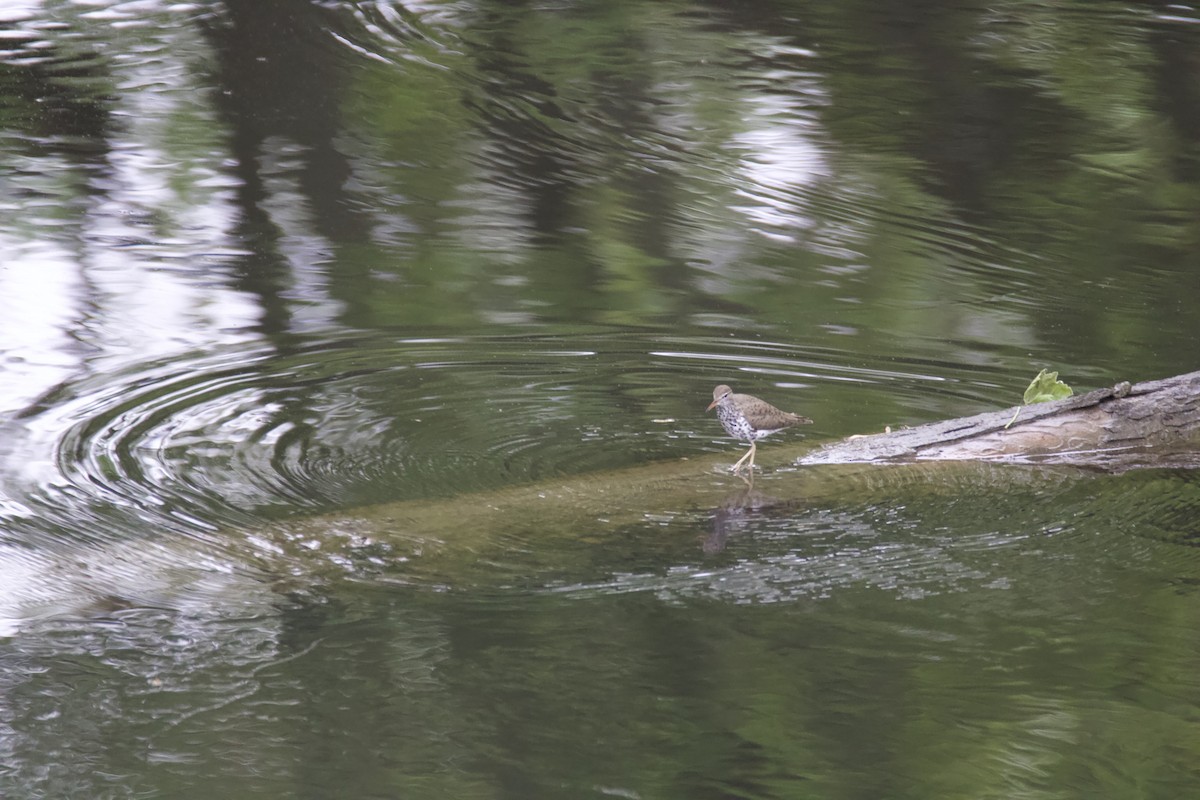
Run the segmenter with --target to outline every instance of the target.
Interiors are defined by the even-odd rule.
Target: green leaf
[[[1073,395],[1073,391],[1070,386],[1058,380],[1058,372],[1049,372],[1043,368],[1025,390],[1023,399],[1025,405],[1063,399]]]
[[[1074,395],[1071,387],[1058,379],[1058,372],[1049,372],[1043,368],[1024,392],[1023,401],[1025,405],[1063,399]],[[1022,407],[1018,407],[1012,419],[1005,426],[1005,430],[1016,421]]]

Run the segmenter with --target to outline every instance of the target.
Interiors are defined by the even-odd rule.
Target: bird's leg
[[[749,458],[751,470],[753,466],[753,459],[756,447],[756,442],[752,440],[750,450],[739,459],[735,464],[731,470],[732,473],[736,474],[744,462]]]

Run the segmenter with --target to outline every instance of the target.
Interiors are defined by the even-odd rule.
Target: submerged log
[[[277,547],[305,558],[312,542],[367,542],[383,538],[399,550],[427,562],[433,553],[461,551],[476,559],[485,542],[536,526],[542,537],[612,530],[631,524],[668,525],[675,517],[709,513],[719,525],[747,511],[788,504],[836,506],[897,493],[910,499],[917,494],[1004,491],[1021,482],[1075,481],[1089,476],[1095,467],[1118,473],[1137,466],[1200,466],[1200,372],[1169,379],[1133,385],[1123,384],[1059,401],[1023,407],[1010,427],[1016,408],[924,425],[895,433],[855,437],[812,451],[807,444],[787,444],[767,449],[763,461],[794,466],[765,470],[756,491],[750,481],[729,475],[728,452],[554,479],[453,498],[397,502],[285,524],[275,529]],[[826,465],[818,469],[797,469],[794,465]],[[878,470],[879,464],[894,464],[896,468]],[[1011,463],[1034,465],[1014,469]]]
[[[750,519],[765,513],[831,515],[847,508],[908,506],[914,499],[969,496],[1001,501],[1014,495],[1050,500],[1082,480],[1095,480],[1094,467],[1114,472],[1146,466],[1200,466],[1200,372],[1159,381],[1115,386],[1059,401],[1023,407],[1010,427],[1016,408],[924,425],[894,433],[850,438],[810,452],[808,444],[783,444],[767,449],[760,460],[772,464],[827,465],[812,469],[767,467],[755,485],[729,473],[729,452],[583,475],[559,476],[535,483],[447,498],[401,501],[228,532],[220,538],[182,537],[157,540],[97,537],[46,554],[0,545],[0,637],[40,618],[103,612],[122,606],[168,608],[204,607],[207,613],[252,614],[327,582],[371,576],[372,581],[446,588],[512,583],[514,571],[494,568],[517,560],[521,570],[538,568],[537,554],[518,562],[530,542],[571,542],[560,551],[589,556],[575,544],[644,527],[667,534],[676,526],[691,535],[708,520],[708,536],[696,546],[713,554]],[[1200,493],[1177,494],[1166,509],[1156,486],[1127,486],[1103,507],[1109,521],[1132,520],[1139,530],[1161,530],[1163,541],[1181,540],[1177,519],[1194,520]],[[864,524],[854,511],[847,524]]]
[[[1200,466],[1200,371],[1165,379],[1134,384],[1126,382],[1065,399],[927,424],[919,427],[875,435],[853,437],[830,444],[797,460],[800,465],[968,460],[1073,464],[1111,469],[1163,466]]]
[[[1016,408],[929,424],[888,434],[854,437],[813,450],[807,443],[780,444],[762,453],[767,465],[755,488],[751,480],[729,475],[729,452],[556,478],[446,499],[401,501],[284,523],[258,533],[257,541],[270,541],[280,555],[306,564],[293,572],[313,576],[316,562],[337,572],[360,557],[358,550],[376,555],[385,547],[388,559],[426,566],[475,563],[486,552],[537,533],[538,539],[594,537],[632,525],[668,527],[678,518],[710,517],[714,533],[704,547],[714,551],[740,517],[770,508],[836,508],[882,498],[995,493],[1001,497],[1017,486],[1033,483],[1042,488],[1093,478],[1093,471],[1122,472],[1135,467],[1200,466],[1200,372],[1134,385],[1123,383],[1060,401],[1023,406],[1010,427]]]
[[[756,492],[748,480],[729,475],[729,452],[552,479],[447,499],[403,501],[287,523],[276,528],[278,547],[304,556],[313,541],[365,542],[382,537],[415,557],[460,547],[535,526],[548,536],[555,530],[570,535],[649,521],[665,525],[675,518],[710,508],[717,522],[748,510],[789,503],[837,505],[898,492],[910,498],[916,493],[983,491],[1031,480],[1079,480],[1098,468],[1117,473],[1138,466],[1200,466],[1200,372],[1134,385],[1123,383],[1060,401],[1024,406],[1010,427],[1016,408],[928,424],[894,433],[854,437],[813,450],[805,443],[782,444],[764,451],[762,461],[788,467],[765,469]],[[794,466],[826,465],[819,469],[798,469]],[[894,469],[877,469],[882,464],[904,465]],[[1015,469],[1007,465],[1025,463],[1035,466]]]

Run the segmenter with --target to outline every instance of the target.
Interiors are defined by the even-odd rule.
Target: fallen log
[[[965,460],[1068,464],[1116,470],[1165,466],[1200,467],[1200,371],[1170,378],[1134,384],[1126,382],[1065,399],[921,425],[914,428],[866,436],[857,436],[830,444],[799,458],[796,463],[805,466],[840,463],[892,463]]]
[[[747,520],[774,510],[798,515],[841,513],[841,509],[912,504],[913,499],[1030,496],[1033,486],[1041,501],[1069,492],[1077,482],[1094,479],[1092,467],[1114,472],[1149,466],[1200,467],[1200,371],[1159,381],[1118,385],[1063,400],[1023,407],[1010,427],[1016,408],[923,425],[886,434],[852,437],[812,451],[808,444],[782,444],[765,451],[763,462],[788,467],[767,469],[757,485],[728,474],[729,452],[583,475],[561,476],[536,483],[442,499],[410,500],[273,523],[258,529],[230,531],[212,540],[193,538],[90,540],[72,549],[45,553],[0,547],[0,636],[11,635],[33,619],[95,613],[125,606],[176,608],[203,605],[212,613],[249,614],[325,583],[370,575],[374,581],[449,588],[512,581],[514,570],[495,566],[519,561],[528,550],[532,570],[539,564],[530,543],[553,549],[553,540],[572,543],[556,552],[591,556],[574,544],[649,528],[668,536],[676,527],[690,535],[707,526],[707,537],[696,545],[708,554],[719,551]],[[1160,530],[1163,540],[1181,540],[1176,518],[1194,519],[1199,498],[1179,494],[1165,510],[1156,486],[1115,493],[1105,511],[1110,524],[1134,519],[1139,530]],[[587,573],[586,563],[572,574]]]
[[[853,437],[814,450],[804,443],[783,444],[764,452],[766,463],[818,466],[822,469],[769,469],[759,482],[769,499],[746,490],[747,482],[729,475],[729,453],[647,464],[618,470],[569,476],[452,498],[398,502],[286,523],[274,529],[279,547],[295,552],[294,544],[377,541],[379,536],[414,556],[454,550],[533,526],[547,532],[608,529],[653,519],[665,524],[675,517],[716,508],[718,517],[777,503],[840,504],[872,495],[959,492],[968,484],[978,491],[1033,479],[1077,480],[1096,468],[1118,473],[1137,466],[1200,466],[1200,371],[1168,379],[1136,384],[1123,383],[1059,401],[1023,406],[1012,425],[1015,408],[933,423],[891,433]],[[1010,470],[1004,464],[1034,464],[1037,468]],[[908,465],[900,469],[878,469],[887,464]]]
[[[1134,384],[1123,383],[1059,401],[1023,406],[1010,427],[1016,408],[923,425],[892,433],[853,437],[811,451],[811,445],[796,443],[774,447],[764,453],[767,463],[794,465],[766,471],[757,491],[746,481],[729,475],[728,453],[642,465],[618,470],[563,477],[445,500],[406,501],[285,523],[268,534],[280,549],[301,558],[319,542],[322,548],[357,547],[352,543],[387,541],[392,553],[427,562],[432,554],[468,553],[472,559],[490,543],[536,526],[541,538],[617,529],[628,524],[668,524],[678,516],[711,515],[717,524],[753,509],[796,503],[804,506],[861,503],[864,497],[903,495],[996,491],[1032,480],[1040,483],[1083,480],[1093,468],[1119,473],[1136,466],[1200,466],[1200,371],[1170,379]],[[1012,470],[1007,464],[1035,465]]]

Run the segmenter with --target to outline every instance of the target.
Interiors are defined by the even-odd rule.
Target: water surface
[[[1197,781],[1197,481],[1191,470],[1091,471],[1028,465],[793,466],[795,456],[820,441],[1011,406],[1043,366],[1081,390],[1194,371],[1197,189],[1194,9],[1178,5],[690,3],[129,3],[52,1],[0,8],[0,795],[18,797],[1029,797],[1189,797]],[[816,420],[761,446],[753,486],[724,472],[742,451],[702,409],[721,382]]]

